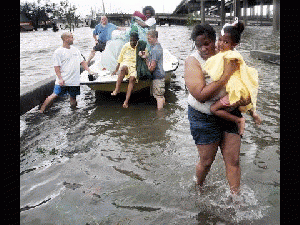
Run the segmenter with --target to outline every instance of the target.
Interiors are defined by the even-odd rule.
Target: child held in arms
[[[244,24],[236,19],[236,21],[232,24],[225,24],[221,32],[217,45],[219,53],[211,57],[207,60],[204,68],[213,81],[220,79],[224,69],[224,63],[228,63],[231,59],[238,63],[238,67],[229,80],[226,86],[227,95],[226,95],[218,101],[211,105],[211,113],[219,117],[235,122],[238,126],[240,135],[243,135],[245,127],[245,118],[236,116],[231,114],[230,111],[234,109],[237,102],[242,99],[251,98],[251,102],[248,106],[239,107],[240,112],[244,112],[249,111],[256,125],[261,125],[261,118],[256,112],[256,107],[258,88],[258,74],[256,69],[248,67],[245,63],[241,54],[234,49],[239,44],[242,32],[244,31]]]

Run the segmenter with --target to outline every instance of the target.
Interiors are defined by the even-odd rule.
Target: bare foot
[[[110,94],[113,96],[116,96],[119,92],[114,91]]]
[[[195,192],[196,190],[197,194],[202,194],[204,192],[203,187],[203,186],[198,184],[197,181],[197,177],[195,176],[194,175],[193,179],[195,187]]]
[[[240,118],[237,125],[238,125],[239,135],[242,136],[243,136],[243,135],[245,128],[245,118],[243,117],[241,118]]]
[[[256,125],[260,125],[262,121],[262,120],[259,115],[255,112],[254,112],[252,116],[254,121]]]

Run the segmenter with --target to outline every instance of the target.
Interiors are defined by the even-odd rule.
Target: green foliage
[[[51,155],[57,155],[58,151],[58,149],[57,151],[54,147],[49,153]]]
[[[58,150],[57,150],[54,148],[50,151],[42,147],[38,147],[36,150],[36,152],[42,155],[44,156],[42,157],[45,157],[47,152],[48,151],[49,151],[49,155],[57,155],[58,154]]]
[[[33,22],[33,26],[37,28],[38,24],[39,21],[43,21],[45,22],[55,17],[58,17],[63,23],[67,23],[67,24],[71,32],[71,28],[78,25],[79,18],[80,17],[75,15],[75,13],[77,9],[75,5],[71,5],[68,0],[61,1],[60,4],[52,3],[51,3],[47,0],[45,0],[44,4],[41,3],[41,0],[37,0],[37,3],[33,2],[34,3],[20,3],[20,12]],[[52,13],[54,17],[49,17],[47,13]]]
[[[188,26],[193,26],[196,22],[195,18],[196,20],[196,18],[193,14],[189,14],[191,15],[188,15],[188,18],[186,24]]]
[[[65,0],[60,2],[60,7],[58,8],[57,15],[61,20],[67,23],[70,30],[71,32],[73,22],[74,23],[74,27],[76,23],[76,20],[77,22],[79,18],[80,17],[75,15],[76,9],[77,9],[75,5],[71,5],[68,0]]]

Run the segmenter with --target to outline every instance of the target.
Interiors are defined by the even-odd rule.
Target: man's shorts
[[[128,74],[126,76],[125,74],[125,79],[128,79],[132,76],[136,78],[137,78],[136,64],[127,64],[129,63],[125,64],[121,63],[120,66],[121,69],[123,67],[121,66],[126,66],[128,70]]]
[[[151,90],[150,88],[151,94],[152,95],[156,98],[162,98],[164,97],[165,89],[165,78],[161,79],[155,79],[152,81]]]
[[[68,93],[71,97],[76,98],[77,95],[80,95],[80,86],[65,86],[55,85],[54,90],[53,92],[60,97],[62,97]]]
[[[201,112],[195,109],[189,105],[188,108],[188,117],[190,124],[190,130],[196,145],[205,145],[214,143],[223,139],[224,132],[238,134],[238,127],[235,123],[218,117],[214,115],[209,115]],[[243,117],[238,109],[236,109],[230,113],[239,117]]]
[[[93,50],[102,52],[102,50],[103,52],[106,46],[106,42],[102,42],[98,41],[98,42],[93,48]]]

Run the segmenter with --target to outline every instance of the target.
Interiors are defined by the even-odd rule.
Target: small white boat
[[[111,75],[113,71],[108,70],[101,65],[100,60],[96,60],[94,64],[90,66],[90,69],[97,74],[95,80],[91,81],[89,79],[88,72],[84,70],[81,74],[80,85],[86,85],[93,90],[98,91],[102,91],[113,92],[115,88],[118,75]],[[164,59],[163,63],[163,67],[165,71],[165,77],[166,83],[170,83],[171,78],[172,74],[178,67],[179,63],[177,58],[170,53],[167,49],[163,49],[163,55]],[[151,84],[151,79],[146,81],[139,81],[135,84],[133,92],[149,87]],[[128,80],[124,79],[120,88],[120,92],[126,93],[128,84]]]

